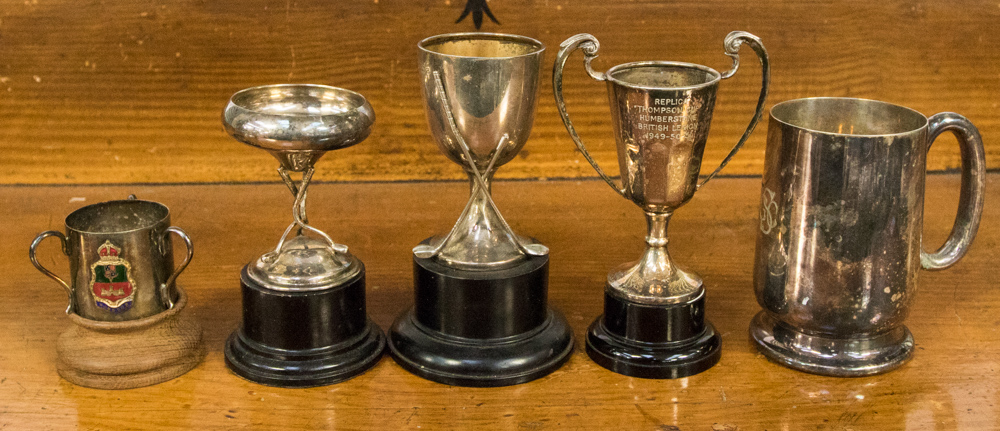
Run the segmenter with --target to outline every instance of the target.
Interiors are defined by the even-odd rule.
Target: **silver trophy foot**
[[[769,316],[766,311],[762,311],[755,316],[750,325],[750,337],[761,352],[770,359],[790,368],[815,374],[838,377],[857,377],[884,373],[899,367],[909,360],[914,350],[914,341],[911,333],[905,326],[900,325],[885,333],[867,335],[850,333],[850,337],[838,337],[833,335],[809,334],[796,329]]]

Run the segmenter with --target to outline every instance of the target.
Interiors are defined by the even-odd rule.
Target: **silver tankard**
[[[190,261],[193,251],[191,240],[179,227],[170,226],[169,209],[160,203],[134,199],[104,202],[82,207],[65,218],[66,235],[58,231],[41,232],[30,245],[29,256],[34,266],[64,287],[68,293],[69,299],[67,314],[74,313],[87,319],[102,321],[125,321],[151,316],[172,307],[176,298],[174,282]],[[63,252],[69,257],[71,277],[68,283],[40,264],[36,257],[36,247],[49,235],[60,239]],[[186,245],[187,255],[183,262],[174,268],[171,233],[178,235]]]
[[[763,310],[753,319],[749,332],[758,349],[771,359],[797,370],[832,376],[863,376],[892,370],[906,361],[913,351],[913,337],[903,324],[916,292],[919,269],[945,269],[959,260],[966,252],[978,228],[983,205],[985,165],[983,144],[976,128],[966,118],[954,113],[940,113],[929,118],[911,109],[879,101],[845,98],[813,98],[787,101],[773,106],[770,114],[753,278],[756,297]],[[935,138],[946,130],[956,134],[961,145],[962,177],[959,213],[949,239],[939,251],[930,254],[921,250],[926,155]]]
[[[575,35],[562,43],[553,72],[554,96],[565,126],[577,147],[598,173],[616,192],[637,205],[645,212],[648,224],[647,247],[639,261],[626,264],[608,274],[605,292],[605,313],[591,325],[586,344],[588,355],[599,364],[620,374],[651,378],[678,378],[698,373],[712,367],[720,358],[721,341],[711,324],[704,320],[705,290],[698,275],[675,264],[668,252],[667,225],[672,213],[691,199],[696,191],[718,173],[738,151],[752,132],[762,114],[769,83],[769,62],[764,46],[758,38],[746,32],[731,32],[724,40],[725,53],[733,59],[733,68],[723,74],[708,67],[689,63],[656,61],[633,62],[616,66],[604,73],[593,71],[591,64],[600,48],[597,39],[588,34]],[[562,75],[566,60],[577,47],[584,52],[584,67],[592,78],[606,82],[615,133],[622,184],[618,185],[600,168],[578,136],[566,110],[562,94]],[[762,83],[756,110],[744,134],[717,168],[699,185],[698,178],[720,80],[733,77],[739,66],[739,50],[744,43],[755,51],[762,65]]]

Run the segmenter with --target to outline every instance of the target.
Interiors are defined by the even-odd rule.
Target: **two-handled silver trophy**
[[[491,179],[498,168],[513,159],[527,141],[534,117],[540,65],[545,47],[541,42],[527,37],[500,34],[472,33],[439,35],[418,43],[420,74],[430,128],[443,154],[466,170],[471,182],[470,200],[453,228],[447,233],[429,238],[414,248],[415,305],[398,318],[389,334],[389,346],[396,361],[408,371],[434,381],[461,386],[501,386],[522,383],[549,374],[566,361],[572,349],[572,335],[564,317],[547,306],[548,248],[534,240],[514,233],[498,210],[491,196]]]
[[[648,226],[645,251],[639,261],[623,265],[607,275],[604,312],[589,328],[586,343],[587,353],[599,365],[625,375],[648,378],[678,378],[702,372],[717,363],[721,354],[721,340],[711,324],[704,319],[705,289],[698,275],[675,264],[668,253],[667,224],[673,212],[692,198],[695,192],[717,174],[739,150],[756,126],[762,114],[769,82],[769,65],[766,51],[758,38],[746,32],[731,32],[725,39],[725,53],[732,58],[733,67],[724,73],[697,64],[657,61],[632,62],[616,66],[604,73],[593,71],[591,63],[597,56],[599,45],[597,38],[588,34],[576,35],[563,42],[554,66],[553,81],[555,99],[565,126],[578,148],[605,181],[622,196],[638,205],[645,212]],[[570,54],[578,48],[583,50],[585,68],[590,77],[607,83],[622,183],[618,185],[597,164],[581,141],[568,115],[562,93],[563,68]],[[762,84],[756,110],[745,132],[717,169],[699,184],[698,180],[719,82],[734,75],[739,65],[739,49],[744,42],[755,51],[762,63]]]
[[[245,266],[241,273],[243,319],[241,327],[230,336],[225,348],[226,365],[235,373],[249,380],[273,386],[304,387],[332,384],[354,377],[374,365],[384,350],[385,338],[381,330],[367,318],[365,298],[365,269],[363,263],[325,233],[309,224],[306,212],[307,188],[314,174],[314,163],[328,151],[349,147],[366,139],[375,120],[373,109],[362,95],[345,89],[319,85],[294,84],[262,86],[243,90],[233,95],[223,113],[223,122],[227,133],[241,142],[267,151],[280,161],[279,173],[294,197],[292,212],[293,221],[286,229],[276,247]],[[301,181],[293,180],[291,173],[302,173]]]

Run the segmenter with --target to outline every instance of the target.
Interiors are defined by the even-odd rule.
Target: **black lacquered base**
[[[225,349],[225,363],[234,373],[249,380],[266,385],[284,387],[308,387],[328,385],[352,378],[375,365],[382,355],[385,345],[385,338],[380,328],[367,318],[365,307],[365,295],[364,270],[357,276],[341,285],[316,291],[288,292],[273,290],[260,285],[248,276],[245,267],[241,276],[243,296],[243,325],[228,338]]]
[[[704,371],[715,365],[721,357],[721,338],[704,318],[704,293],[691,302],[679,304],[649,305],[632,302],[605,292],[605,314],[597,318],[588,329],[586,344],[587,353],[594,362],[614,372],[633,377],[662,379],[687,377]]]
[[[515,267],[491,271],[469,271],[447,267],[432,259],[414,258],[416,300],[414,308],[404,313],[393,325],[389,334],[389,348],[395,360],[407,371],[432,381],[458,386],[491,387],[512,385],[527,382],[551,373],[567,360],[573,348],[572,334],[564,316],[547,306],[547,280],[548,256],[530,258]]]

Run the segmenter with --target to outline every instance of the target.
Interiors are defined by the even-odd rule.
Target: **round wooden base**
[[[129,389],[152,385],[176,378],[197,366],[205,355],[200,324],[188,313],[183,312],[188,298],[182,288],[176,286],[178,297],[173,308],[146,318],[119,322],[97,321],[83,318],[75,314],[68,315],[73,325],[60,335],[57,342],[57,369],[60,376],[77,385],[100,389]]]

